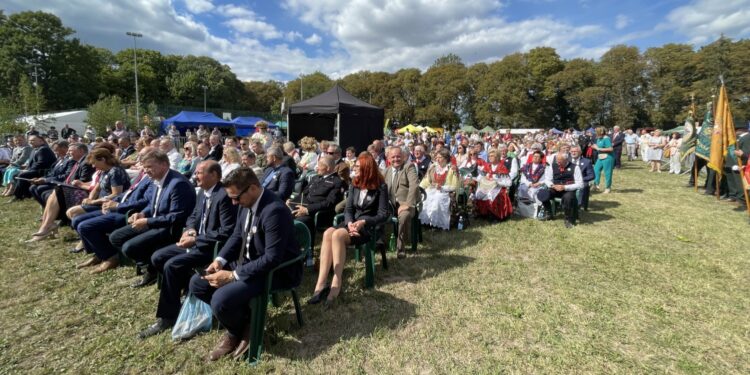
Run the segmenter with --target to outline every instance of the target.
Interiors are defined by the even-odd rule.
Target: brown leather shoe
[[[84,262],[77,265],[76,268],[80,269],[83,268],[93,266],[98,264],[102,262],[97,256],[93,256]]]
[[[232,353],[236,349],[238,345],[241,340],[240,338],[233,337],[226,332],[223,337],[210,353],[208,357],[208,361],[215,361],[221,358],[226,355]]]
[[[117,268],[119,265],[119,260],[118,256],[114,256],[102,262],[97,267],[90,271],[92,274],[96,274],[104,272],[113,269]]]
[[[233,359],[241,359],[248,350],[251,338],[251,326],[252,325],[248,324],[243,332],[243,336],[240,342],[235,350],[232,354]]]

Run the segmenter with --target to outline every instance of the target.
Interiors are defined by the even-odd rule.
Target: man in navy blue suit
[[[143,176],[140,180],[132,184],[129,190],[125,192],[119,201],[115,200],[103,203],[101,211],[90,212],[74,218],[71,227],[78,232],[85,250],[90,253],[94,253],[93,257],[77,266],[80,268],[98,265],[91,273],[100,273],[115,268],[119,265],[118,250],[111,244],[108,234],[128,224],[126,213],[131,210],[138,211],[142,210],[149,204],[149,199],[153,194],[155,187],[148,176]]]
[[[33,148],[31,156],[29,160],[28,167],[23,170],[18,174],[17,178],[31,179],[41,177],[54,165],[57,160],[56,155],[43,138],[39,136],[32,136],[28,139]],[[30,183],[26,180],[18,179],[14,194],[13,200],[20,200],[31,196],[29,191]]]
[[[578,165],[581,171],[584,183],[581,192],[581,198],[579,203],[578,201],[579,208],[582,208],[587,211],[590,194],[590,182],[595,179],[595,175],[592,164],[590,160],[582,156],[582,151],[580,146],[575,145],[570,150],[571,159],[572,163]]]
[[[156,315],[157,321],[139,334],[139,338],[145,338],[159,333],[172,327],[177,319],[181,306],[180,298],[182,290],[187,288],[195,267],[203,267],[213,261],[215,245],[225,242],[233,232],[237,215],[237,208],[228,197],[221,181],[221,166],[215,161],[209,160],[199,163],[194,173],[197,184],[201,189],[194,211],[188,219],[180,240],[155,252],[151,258],[152,265],[163,275]]]
[[[209,353],[208,359],[213,361],[231,353],[237,358],[245,353],[249,344],[249,300],[262,293],[268,272],[282,263],[300,255],[300,248],[295,238],[292,214],[283,201],[274,194],[264,189],[251,168],[241,167],[230,173],[224,180],[224,186],[232,202],[241,206],[238,215],[234,231],[216,258],[206,269],[206,276],[194,275],[190,281],[190,292],[198,298],[210,304],[215,315],[227,331],[214,349]],[[273,287],[292,287],[300,283],[302,275],[302,262],[274,272]]]
[[[128,225],[112,232],[109,238],[113,246],[135,261],[144,272],[143,279],[131,286],[137,288],[156,282],[156,270],[150,262],[152,254],[158,249],[178,239],[188,217],[193,211],[196,201],[196,193],[186,177],[170,168],[170,163],[167,154],[159,150],[152,150],[142,156],[141,161],[144,172],[149,176],[156,188],[150,198],[148,204],[144,210],[127,218]]]
[[[27,184],[29,195],[36,198],[35,191],[39,189],[42,186],[49,189],[54,188],[50,185],[54,182],[60,182],[66,179],[76,161],[69,157],[68,158],[69,148],[69,142],[63,140],[57,141],[52,144],[52,149],[57,157],[56,161],[48,172],[42,177],[34,178],[27,182],[22,181]],[[21,185],[21,181],[19,181],[19,188]]]
[[[284,154],[280,147],[270,147],[266,153],[267,166],[263,177],[260,181],[263,189],[274,192],[282,201],[286,201],[291,195],[295,182],[295,173],[285,165],[283,158]]]

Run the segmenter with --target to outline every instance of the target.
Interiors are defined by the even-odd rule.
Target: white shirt
[[[179,163],[180,163],[182,159],[182,155],[175,149],[177,148],[174,148],[168,152],[167,155],[170,162],[170,168],[176,171],[178,170]]]

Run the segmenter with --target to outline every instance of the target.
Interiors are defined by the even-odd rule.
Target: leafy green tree
[[[451,54],[437,59],[421,78],[418,93],[421,106],[416,111],[416,117],[417,121],[430,125],[446,127],[458,127],[460,123],[460,116],[469,93],[469,87],[466,77],[466,67],[456,55]]]
[[[89,105],[87,109],[88,113],[87,123],[91,125],[96,130],[97,134],[104,134],[106,127],[112,127],[117,120],[124,120],[125,116],[124,110],[125,106],[122,100],[119,96],[108,96],[106,97],[101,97],[96,103]]]
[[[668,44],[661,47],[650,48],[644,53],[645,65],[645,73],[649,82],[648,98],[649,96],[648,110],[651,123],[660,128],[671,128],[684,121],[690,103],[691,87],[696,76],[695,53],[690,45],[682,44]]]
[[[414,67],[409,69],[402,69],[393,74],[387,85],[387,92],[392,101],[392,107],[385,107],[385,112],[386,118],[390,118],[398,120],[403,126],[416,121],[416,109],[418,105],[419,97],[419,89],[421,77],[421,72]]]
[[[294,103],[308,99],[309,99],[329,90],[333,87],[334,81],[322,72],[317,71],[307,75],[303,75],[299,78],[288,82],[284,91],[284,95],[287,99],[287,104]]]
[[[209,57],[188,55],[178,62],[174,71],[167,79],[167,85],[173,100],[177,104],[199,107],[203,106],[204,92],[202,87],[206,86],[207,107],[235,108],[239,107],[245,90],[244,86],[231,71],[229,67]]]
[[[611,102],[611,115],[603,125],[608,126],[620,125],[623,129],[650,125],[645,113],[646,94],[648,89],[648,83],[644,77],[645,63],[637,47],[619,45],[613,47],[602,56],[599,66],[597,80],[599,84],[607,89],[608,97]]]
[[[283,92],[283,83],[276,81],[252,81],[244,83],[245,90],[245,94],[243,98],[243,106],[250,110],[262,112],[278,112],[280,109],[280,103],[282,102]]]

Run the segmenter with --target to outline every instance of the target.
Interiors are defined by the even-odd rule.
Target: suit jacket
[[[216,146],[211,148],[207,156],[206,155],[206,160],[212,160],[217,161],[217,162],[221,160],[223,156],[223,145],[219,144]]]
[[[66,157],[62,159],[57,161],[47,173],[45,176],[45,182],[49,183],[54,182],[64,182],[68,175],[71,171],[73,166],[75,165],[76,161],[70,158]]]
[[[342,180],[334,173],[324,177],[317,175],[312,178],[310,182],[305,188],[302,193],[303,199],[303,203],[307,204],[308,215],[313,216],[320,211],[333,211],[337,203],[341,202],[342,192]]]
[[[196,197],[195,190],[186,178],[178,172],[170,169],[167,174],[163,184],[162,191],[159,197],[157,212],[153,212],[156,197],[159,189],[155,188],[150,196],[148,204],[142,212],[148,220],[148,228],[163,228],[170,227],[175,229],[184,227],[187,218],[191,213],[195,207]]]
[[[612,147],[615,148],[621,148],[624,141],[625,135],[623,132],[619,132],[615,135],[613,132],[612,137]]]
[[[250,225],[250,232],[255,228],[254,233],[250,241],[250,258],[245,257],[243,246],[246,235],[244,226],[251,209],[243,208],[239,210],[234,231],[219,253],[219,257],[229,262],[236,262],[242,254],[244,258],[244,264],[235,263],[234,268],[239,280],[265,283],[265,277],[269,271],[284,262],[300,255],[300,247],[295,238],[293,219],[290,211],[283,202],[275,195],[265,189],[259,199],[257,210]],[[275,287],[293,286],[299,284],[302,276],[302,262],[298,264],[288,267],[275,273],[273,282]]]
[[[431,161],[430,157],[427,155],[425,155],[423,160],[420,162],[415,159],[413,161],[417,169],[418,177],[420,181],[425,175],[430,165]]]
[[[44,170],[48,169],[56,162],[57,158],[53,152],[48,145],[44,144],[36,149],[32,152],[32,157],[29,162],[28,168],[25,168],[30,172],[40,173]]]
[[[86,156],[84,156],[80,162],[81,163],[79,167],[75,169],[75,171],[70,179],[70,181],[78,180],[83,182],[87,182],[91,181],[94,173],[95,169],[90,163],[85,162]],[[69,175],[75,167],[76,163],[74,162],[71,166],[71,171],[68,172]],[[67,179],[67,175],[63,180],[63,183]]]
[[[369,190],[361,205],[358,201],[360,189],[354,186],[350,187],[344,211],[346,224],[359,220],[365,220],[366,226],[374,226],[385,222],[390,216],[390,209],[388,195],[388,188],[386,184],[382,184],[377,190]]]
[[[264,189],[274,192],[282,201],[286,201],[290,197],[294,187],[295,181],[295,173],[283,164],[276,168],[267,168],[265,171],[263,176],[260,181]],[[266,184],[266,180],[271,175],[270,179]]]
[[[582,174],[583,182],[589,182],[595,180],[595,174],[593,168],[592,162],[588,158],[580,157],[577,162]]]
[[[233,232],[237,215],[237,206],[233,204],[220,181],[214,188],[211,197],[207,219],[206,218],[205,232],[196,236],[196,246],[202,251],[212,251],[216,242],[225,242]],[[206,200],[203,191],[199,191],[197,199],[197,202],[192,213],[188,218],[185,226],[185,230],[193,229],[198,233],[202,218],[204,205]]]
[[[133,145],[129,145],[126,149],[122,150],[122,151],[119,158],[121,161],[125,159],[131,155],[136,152],[135,148]]]
[[[418,192],[419,180],[417,169],[413,163],[405,163],[403,167],[398,171],[391,167],[386,170],[385,181],[388,186],[389,198],[394,207],[398,208],[399,205],[395,203],[408,205],[410,207],[415,207],[417,203],[419,191]]]
[[[148,206],[151,196],[156,192],[156,187],[148,176],[144,176],[132,189],[132,191],[127,197],[124,202],[120,202],[114,212],[124,214],[131,210],[141,211]],[[117,198],[122,200],[124,194]]]

